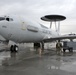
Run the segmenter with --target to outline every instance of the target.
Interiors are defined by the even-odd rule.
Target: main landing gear
[[[41,48],[43,52],[44,50],[44,42],[40,42],[42,43],[34,43],[34,49],[36,49]]]
[[[10,50],[12,52],[18,52],[18,46],[16,45],[11,45]]]

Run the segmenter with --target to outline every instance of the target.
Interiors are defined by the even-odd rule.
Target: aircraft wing
[[[76,39],[76,35],[60,35],[62,36],[53,37],[46,39],[42,40],[45,42],[52,42],[58,40],[68,39],[73,40],[71,39]]]

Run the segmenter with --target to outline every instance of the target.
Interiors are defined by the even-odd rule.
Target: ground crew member
[[[62,45],[60,42],[60,41],[59,39],[56,45],[56,50],[57,54],[60,54],[61,53]]]

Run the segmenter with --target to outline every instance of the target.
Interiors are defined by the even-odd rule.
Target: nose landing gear
[[[18,52],[18,46],[16,45],[11,45],[10,50],[12,52]]]

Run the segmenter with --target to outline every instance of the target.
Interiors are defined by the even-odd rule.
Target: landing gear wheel
[[[66,50],[67,49],[63,49],[64,54]]]
[[[12,46],[11,44],[10,51],[13,52],[14,52],[13,44]]]
[[[11,45],[10,50],[12,52],[18,52],[18,46],[16,45]]]
[[[14,52],[18,52],[18,46],[16,45],[14,45]]]
[[[34,43],[34,49],[38,49],[40,47],[40,43]]]

